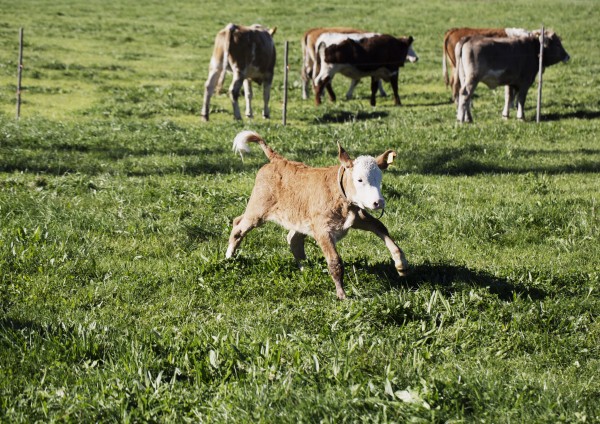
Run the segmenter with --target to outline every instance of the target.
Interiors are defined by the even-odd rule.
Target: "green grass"
[[[0,422],[483,422],[600,422],[600,236],[599,202],[600,53],[593,42],[600,14],[595,1],[545,1],[515,4],[507,1],[437,1],[389,4],[333,2],[325,6],[315,2],[165,2],[67,1],[55,4],[30,0],[0,4],[0,145]],[[407,278],[398,278],[386,247],[373,235],[354,232],[337,245],[346,265],[347,301],[338,302],[323,256],[314,242],[307,241],[308,260],[303,273],[296,268],[281,228],[269,224],[247,235],[235,260],[224,259],[232,219],[243,211],[263,156],[258,151],[241,162],[229,149],[236,132],[249,128],[259,131],[277,152],[317,167],[336,163],[336,139],[352,154],[376,154],[393,147],[400,155],[385,175],[383,189],[388,205],[382,220],[405,252],[413,270]],[[456,126],[455,111],[441,77],[441,42],[444,31],[453,26],[540,26],[554,27],[573,60],[545,72],[543,123],[535,125],[535,90],[530,91],[525,122],[500,119],[503,91],[478,87],[473,125]],[[375,110],[368,105],[368,83],[359,84],[356,99],[316,107],[300,98],[300,36],[308,27],[336,24],[413,36],[420,61],[400,70],[401,107],[393,108],[391,98],[379,99]],[[228,98],[214,97],[210,124],[198,119],[214,34],[229,21],[277,26],[278,66],[272,96],[272,119],[233,122]],[[14,121],[18,27],[25,26],[24,92],[21,121]],[[281,124],[283,42],[290,40],[290,98],[287,127]],[[341,99],[349,81],[337,76],[333,85]],[[260,90],[255,89],[255,115],[260,115]]]

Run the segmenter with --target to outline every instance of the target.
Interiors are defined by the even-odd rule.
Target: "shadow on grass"
[[[471,145],[457,148],[445,148],[432,152],[415,152],[411,160],[411,169],[402,170],[399,165],[399,171],[428,175],[470,176],[481,174],[502,174],[543,173],[552,175],[559,174],[592,173],[600,172],[600,161],[596,160],[591,156],[600,154],[600,150],[584,149],[578,149],[570,151],[542,151],[523,149],[516,149],[513,153],[514,160],[506,160],[506,165],[495,163],[485,163],[479,158],[485,158],[486,154],[484,146]],[[581,162],[575,164],[570,161],[561,163],[541,164],[540,158],[550,157],[554,160],[560,160],[574,154],[582,156]]]
[[[497,295],[502,301],[513,301],[516,295],[534,300],[544,299],[547,295],[543,290],[515,285],[505,278],[495,276],[484,271],[472,270],[466,267],[442,263],[427,263],[411,267],[407,276],[403,277],[398,276],[394,268],[386,264],[382,263],[374,266],[368,265],[362,267],[385,280],[389,281],[391,287],[399,288],[403,287],[415,290],[424,285],[431,285],[448,295],[452,294],[464,288],[475,286],[489,289],[490,293]]]
[[[334,111],[336,112],[326,113],[321,116],[314,119],[312,123],[316,124],[341,123],[361,121],[385,118],[390,114],[387,112],[380,111],[368,112],[360,111],[355,113],[351,112],[343,111]]]
[[[541,114],[541,121],[557,121],[565,119],[573,119],[592,120],[600,118],[600,111],[577,110],[577,111],[565,113],[559,113]]]

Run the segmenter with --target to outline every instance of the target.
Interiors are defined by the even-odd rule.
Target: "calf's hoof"
[[[338,290],[337,291],[337,296],[338,300],[345,300],[346,298],[346,294],[344,290],[342,289]]]
[[[209,120],[209,119],[208,115],[201,115],[201,121],[204,122],[208,122]]]

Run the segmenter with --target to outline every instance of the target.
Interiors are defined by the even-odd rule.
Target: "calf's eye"
[[[358,179],[358,182],[362,183],[364,181],[362,179]]]

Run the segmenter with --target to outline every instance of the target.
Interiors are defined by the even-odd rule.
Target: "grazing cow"
[[[537,36],[533,35],[528,37],[510,38],[491,38],[478,36],[466,37],[457,43],[455,51],[458,73],[461,85],[457,110],[457,121],[462,122],[472,122],[471,107],[472,96],[479,82],[485,83],[488,87],[493,88],[502,85],[508,86],[505,97],[505,105],[502,113],[503,117],[508,118],[509,106],[512,102],[512,97],[517,95],[517,119],[524,119],[524,106],[528,90],[534,81],[539,69],[540,40]],[[544,40],[542,69],[560,62],[565,62],[569,61],[569,56],[563,47],[559,36],[552,32],[546,32]]]
[[[218,93],[222,86],[227,69],[233,73],[233,79],[229,89],[229,93],[233,106],[234,118],[240,120],[241,116],[238,101],[242,85],[243,85],[246,102],[246,117],[253,117],[251,105],[252,95],[251,81],[263,85],[263,98],[264,102],[263,117],[268,119],[270,114],[269,107],[270,90],[273,78],[276,55],[275,46],[272,37],[277,28],[268,29],[259,25],[253,25],[249,27],[229,24],[217,34],[209,67],[209,74],[205,86],[205,92],[201,115],[206,122],[209,118],[210,100],[216,88]]]
[[[529,31],[521,28],[452,28],[445,33],[443,43],[443,50],[442,65],[444,81],[446,85],[451,87],[453,101],[458,101],[458,93],[460,86],[456,72],[455,45],[464,37],[478,35],[489,37],[519,37],[532,35]],[[448,76],[447,61],[449,61],[451,69],[450,74],[450,80]]]
[[[243,238],[249,231],[267,221],[273,221],[289,230],[287,240],[293,255],[301,268],[301,261],[305,259],[304,240],[307,235],[313,236],[324,253],[330,274],[335,284],[338,299],[344,299],[346,295],[343,286],[343,263],[336,249],[336,242],[343,238],[351,227],[373,232],[384,241],[392,256],[399,275],[405,275],[408,265],[403,252],[391,238],[385,226],[377,219],[371,216],[365,209],[383,210],[385,203],[381,193],[382,169],[386,169],[397,154],[392,150],[388,150],[376,158],[369,156],[361,156],[353,160],[338,142],[338,157],[341,164],[325,168],[313,168],[299,162],[289,161],[272,150],[256,132],[242,131],[234,139],[234,149],[240,152],[249,152],[248,142],[258,143],[270,162],[258,171],[253,189],[244,214],[234,219],[226,256],[232,257]]]
[[[309,93],[309,86],[318,72],[314,73],[314,67],[317,61],[317,53],[316,49],[317,41],[322,34],[335,34],[346,35],[349,37],[366,37],[373,33],[354,28],[336,27],[331,28],[312,28],[305,32],[302,38],[302,68],[300,74],[302,78],[302,97],[304,100],[308,99]],[[355,88],[359,81],[360,80],[352,80],[345,99],[351,99]],[[336,97],[330,82],[325,87],[331,101],[335,101]],[[379,94],[385,97],[387,94],[380,85],[379,90]]]
[[[357,40],[347,39],[336,44],[327,45],[324,41],[317,46],[319,61],[321,69],[315,80],[315,103],[319,106],[323,88],[332,78],[338,72],[352,79],[356,79],[371,76],[371,105],[376,106],[375,95],[380,79],[390,82],[394,93],[394,101],[396,106],[401,104],[400,98],[398,94],[398,80],[399,68],[404,65],[410,47],[413,41],[413,37],[397,38],[387,34],[383,34]]]

